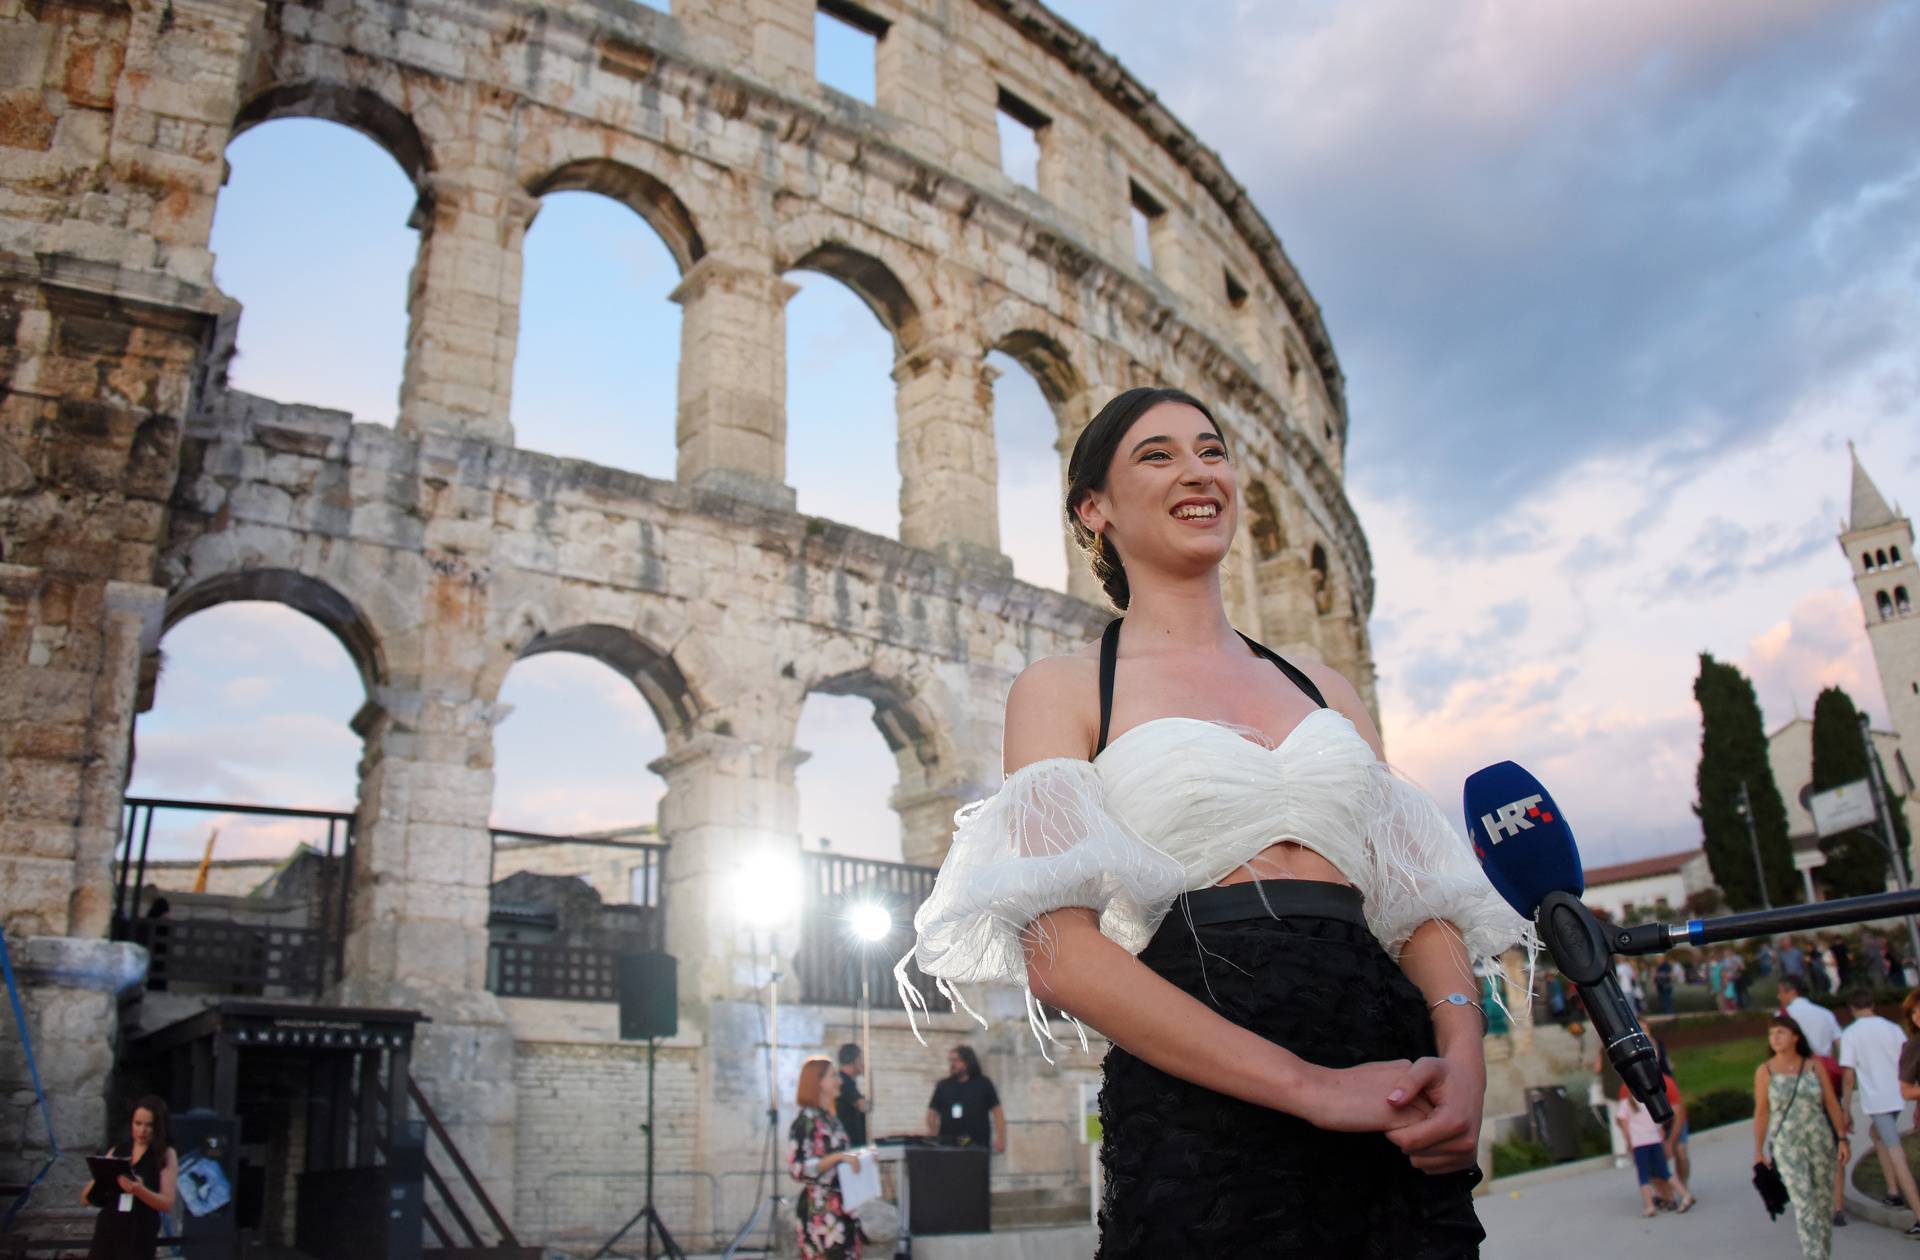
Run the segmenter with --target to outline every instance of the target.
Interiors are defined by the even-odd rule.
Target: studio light
[[[792,854],[767,851],[742,867],[734,883],[733,908],[741,923],[751,928],[770,929],[786,926],[795,920],[799,906],[801,883],[798,865]]]
[[[891,933],[893,922],[890,914],[884,907],[871,903],[865,903],[852,908],[847,918],[853,934],[863,942],[873,943],[884,939]]]

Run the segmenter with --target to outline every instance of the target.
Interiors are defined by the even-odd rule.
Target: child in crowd
[[[1672,1202],[1678,1211],[1685,1212],[1694,1205],[1695,1199],[1681,1179],[1676,1176],[1669,1165],[1668,1153],[1677,1134],[1682,1103],[1672,1076],[1663,1076],[1668,1102],[1674,1107],[1675,1116],[1668,1127],[1657,1122],[1624,1084],[1619,1093],[1617,1122],[1632,1150],[1643,1203],[1643,1217],[1656,1216],[1658,1201]]]

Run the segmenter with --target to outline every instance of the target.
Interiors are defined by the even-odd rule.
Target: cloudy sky
[[[1350,382],[1349,490],[1373,545],[1379,590],[1373,628],[1389,754],[1447,803],[1471,769],[1509,756],[1531,767],[1562,799],[1590,864],[1690,847],[1698,727],[1690,688],[1700,650],[1739,662],[1755,679],[1770,725],[1808,711],[1820,686],[1838,682],[1880,718],[1885,711],[1848,570],[1833,540],[1846,509],[1851,438],[1887,497],[1920,507],[1920,43],[1920,5],[1797,0],[1690,6],[1644,0],[1270,3],[1193,0],[1178,11],[1146,0],[1086,0],[1054,6],[1119,57],[1222,157],[1251,191],[1321,303]],[[238,138],[215,229],[219,283],[244,302],[239,386],[391,423],[400,368],[411,197],[398,168],[367,140],[326,124],[282,120]],[[529,236],[513,417],[523,446],[670,476],[677,325],[671,257],[634,215],[588,194],[550,196]],[[311,623],[271,607],[231,606],[194,616],[170,633],[158,707],[141,722],[136,792],[333,807],[352,803],[358,742],[344,724],[362,699],[343,652]],[[547,832],[648,820],[661,786],[643,766],[663,748],[657,724],[634,692],[596,662],[554,654],[517,665],[502,696],[515,710],[498,730],[496,823]],[[898,527],[888,340],[868,311],[831,280],[802,276],[789,314],[790,470],[802,508],[890,534]],[[862,700],[814,697],[800,728],[802,836],[845,851],[897,857],[889,759]],[[1030,378],[1008,361],[996,393],[1004,530],[1023,578],[1060,587],[1066,562],[1053,537],[1051,422]],[[860,91],[860,62],[826,45],[823,76]]]

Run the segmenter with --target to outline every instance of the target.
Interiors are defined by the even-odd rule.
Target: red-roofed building
[[[1630,905],[1644,911],[1663,901],[1676,913],[1683,911],[1690,896],[1715,886],[1703,850],[1696,849],[1587,869],[1585,876],[1586,888],[1583,900],[1591,908],[1604,911],[1619,920]]]

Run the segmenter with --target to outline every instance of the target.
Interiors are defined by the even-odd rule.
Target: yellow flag
[[[210,867],[219,831],[217,827],[211,831],[191,892],[198,894],[206,892]]]

